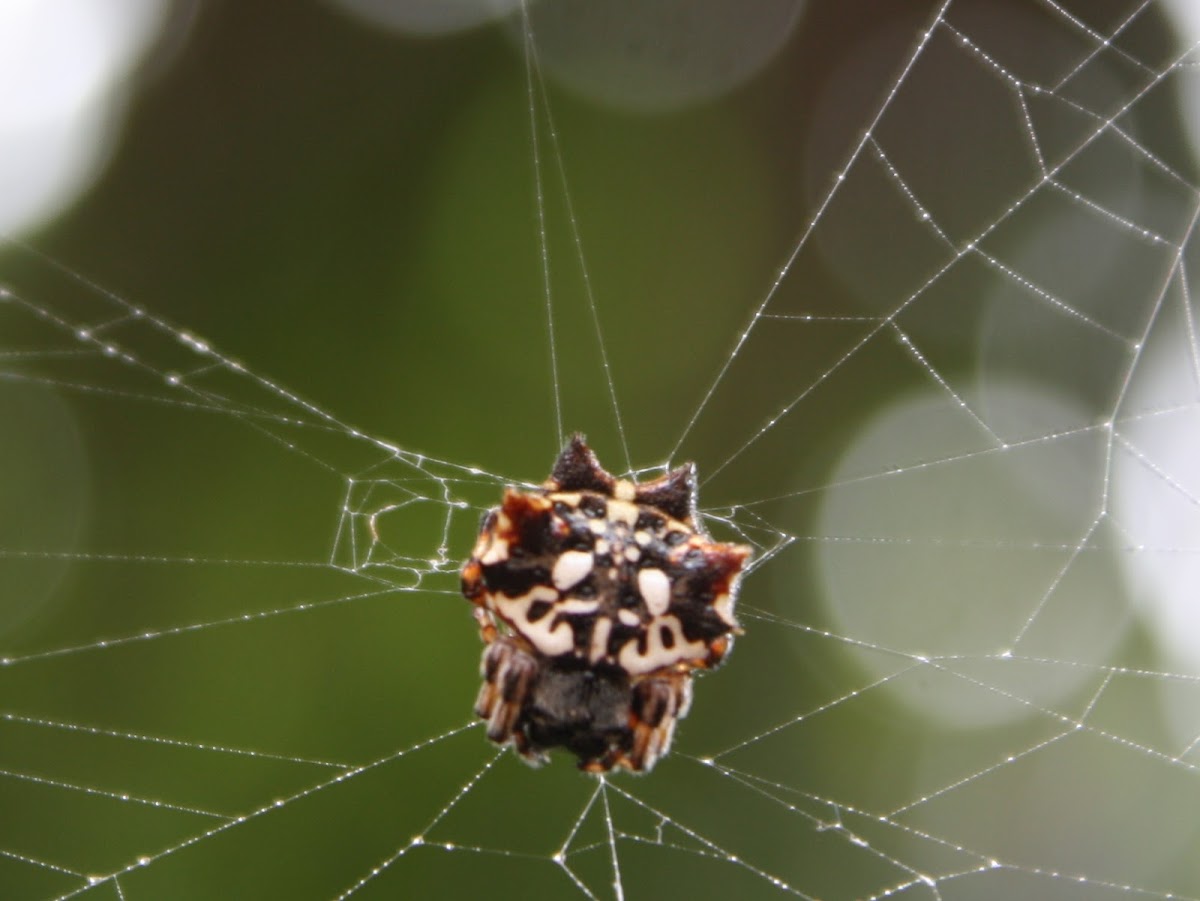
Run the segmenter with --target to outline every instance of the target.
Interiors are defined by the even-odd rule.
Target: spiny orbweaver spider
[[[670,746],[675,724],[689,713],[693,670],[714,668],[727,655],[738,628],[733,613],[739,575],[750,555],[749,547],[712,541],[696,515],[696,467],[689,463],[643,485],[615,478],[603,469],[581,435],[576,435],[562,452],[541,490],[506,489],[502,504],[486,513],[475,548],[462,570],[462,592],[472,602],[485,646],[481,667],[484,681],[474,710],[487,721],[487,737],[500,744],[512,743],[527,763],[541,765],[549,748],[564,747],[578,756],[580,769],[601,774],[619,766],[634,772],[649,771]]]

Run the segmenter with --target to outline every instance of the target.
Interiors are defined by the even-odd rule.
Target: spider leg
[[[480,636],[484,643],[488,645],[495,641],[499,634],[493,614],[483,606],[476,606],[473,611],[473,615],[476,620],[480,630]]]
[[[685,717],[691,705],[692,679],[688,672],[669,672],[644,679],[634,686],[630,718],[631,722],[632,738],[630,751],[618,762],[632,771],[648,771],[669,749],[677,721]]]
[[[528,693],[536,678],[538,667],[536,659],[511,636],[497,635],[488,644],[481,659],[481,670],[484,680],[475,705],[476,714],[487,721],[487,736],[491,741],[502,744],[512,741],[521,755],[530,761],[540,756],[529,749],[526,736],[516,727]]]

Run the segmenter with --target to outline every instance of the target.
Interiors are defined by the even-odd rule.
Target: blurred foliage
[[[524,481],[540,481],[557,451],[524,61],[511,25],[435,40],[402,39],[349,22],[319,4],[204,2],[184,44],[145,72],[103,180],[33,242],[51,258],[194,333],[348,424],[407,449]],[[822,191],[803,177],[814,100],[859,38],[864,4],[816,4],[791,44],[752,84],[701,108],[655,117],[620,114],[549,89],[567,177],[636,468],[661,463],[807,222]],[[468,723],[480,646],[467,608],[449,579],[428,591],[381,595],[234,626],[14,667],[0,678],[0,706],[51,718],[330,761],[367,762]],[[329,558],[345,482],[227,416],[62,392],[80,432],[56,483],[89,492],[60,546],[149,556],[321,561]],[[475,730],[382,764],[362,776],[161,860],[122,880],[127,898],[331,897],[421,832],[493,753]],[[730,850],[817,893],[838,895],[889,882],[842,837],[797,828],[794,816],[686,758],[761,732],[843,690],[840,649],[786,629],[750,628],[724,672],[702,680],[676,755],[635,785],[639,795]],[[28,564],[15,578],[53,599],[3,637],[13,654],[231,617],[372,589],[325,568],[76,565]],[[595,786],[562,759],[535,773],[505,754],[484,784],[448,815],[443,838],[516,851],[512,857],[422,850],[367,888],[362,897],[569,897],[575,889],[550,860]],[[323,775],[320,770],[13,726],[0,755],[15,770],[39,760],[65,781],[226,813],[251,811],[268,791],[288,797]],[[130,845],[151,853],[225,821],[126,803],[113,819],[110,800],[0,779],[0,846],[105,872],[127,865]],[[781,481],[819,484],[857,420],[922,378],[904,360],[881,354],[856,384],[832,385],[771,448],[705,487],[705,503],[779,494]],[[548,133],[540,135],[564,428],[587,432],[609,468],[624,468]],[[934,738],[883,701],[858,703],[842,728],[757,749],[754,770],[783,777],[803,767],[864,797],[911,795],[907,761]],[[795,391],[781,384],[777,363],[830,352],[824,334],[768,332],[768,344],[707,411],[681,452],[704,467],[722,460]],[[776,895],[768,882],[697,855],[631,844],[621,868],[635,895],[711,896],[713,871],[751,897]],[[745,600],[770,609],[772,587],[794,620],[816,618],[800,566],[787,581],[752,580]],[[3,897],[43,897],[71,889],[72,879],[0,861]],[[818,299],[822,310],[852,309],[838,280],[814,264],[782,296]],[[35,300],[59,289],[48,266],[7,254],[2,276]],[[926,3],[870,6],[913,39]],[[647,837],[663,824],[615,794],[618,820]],[[601,893],[610,879],[604,847],[579,858],[579,871]],[[900,43],[870,60],[885,85],[911,45]],[[463,556],[475,524],[468,515],[453,519],[450,555]],[[800,535],[813,512],[804,498],[779,511]],[[578,842],[604,842],[595,810]],[[843,158],[861,122],[852,122],[830,155]],[[1032,725],[1011,746],[1037,741]]]

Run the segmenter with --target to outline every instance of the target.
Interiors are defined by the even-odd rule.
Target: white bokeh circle
[[[1097,433],[1040,441],[1038,428],[999,447],[944,392],[932,391],[899,398],[868,421],[848,447],[826,489],[816,529],[825,538],[817,552],[817,581],[832,631],[856,639],[846,647],[862,666],[883,677],[897,672],[897,658],[918,664],[888,685],[897,697],[927,719],[952,727],[987,727],[1027,717],[1061,702],[1094,677],[1086,662],[1107,660],[1129,624],[1123,592],[1105,530],[1088,531],[1096,515],[1102,476],[1097,463],[1103,436]],[[991,406],[1006,406],[1005,419],[1036,424],[1073,421],[1078,415],[1068,402],[1035,383],[1015,380],[991,388]],[[1038,665],[1033,660],[1070,661],[1070,665]]]
[[[129,74],[168,21],[171,4],[163,0],[8,0],[0,5],[0,234],[27,230],[53,216],[89,185],[106,161],[125,108]]]

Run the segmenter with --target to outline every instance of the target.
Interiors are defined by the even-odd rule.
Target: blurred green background
[[[13,361],[0,388],[3,507],[0,570],[0,710],[0,897],[53,898],[150,856],[119,881],[124,898],[334,898],[380,862],[408,849],[361,897],[573,897],[581,892],[552,858],[570,835],[570,868],[600,898],[613,894],[603,806],[565,758],[534,772],[505,754],[474,783],[493,755],[478,729],[422,744],[469,724],[480,644],[454,576],[479,516],[507,481],[540,482],[558,450],[534,177],[543,181],[563,427],[586,432],[609,469],[625,469],[545,110],[535,111],[541,169],[535,168],[521,29],[511,22],[437,38],[401,37],[349,19],[327,5],[275,1],[177,6],[167,39],[142,61],[103,176],[65,212],[27,238],[45,257],[0,248],[0,282],[29,305],[3,311],[4,347],[71,349],[71,335],[30,308],[100,326],[108,301],[73,272],[191,333],[337,418],[332,428],[253,379],[218,371],[163,333],[131,319],[106,331],[150,370],[90,356]],[[701,498],[711,508],[805,491],[732,518],[769,548],[784,532],[799,539],[746,584],[743,601],[758,611],[725,671],[702,679],[674,755],[646,779],[617,778],[606,799],[618,831],[624,896],[777,897],[784,881],[808,897],[872,897],[928,872],[944,876],[980,865],[969,849],[1003,848],[1014,870],[960,891],[950,879],[939,897],[1079,897],[1067,879],[1036,879],[1038,869],[1095,873],[1085,889],[1102,898],[1103,882],[1196,892],[1193,770],[1069,750],[1056,772],[1087,773],[1053,797],[1062,845],[989,832],[989,805],[1040,794],[1036,775],[952,795],[966,810],[932,815],[947,840],[925,841],[921,820],[876,821],[914,796],[1037,746],[1063,724],[1023,714],[974,732],[922,720],[893,697],[864,690],[878,674],[824,634],[812,555],[819,503],[850,438],[872,413],[930,380],[893,341],[879,341],[842,377],[820,381],[863,336],[855,323],[797,330],[765,319],[677,450],[676,442],[911,51],[931,4],[811,3],[779,53],[749,82],[701,104],[660,113],[622,111],[549,81],[549,102],[634,467],[658,466],[670,452],[716,474]],[[991,74],[976,84],[931,48],[913,89],[879,131],[889,149],[921,160],[931,193],[955,191],[944,221],[968,234],[995,196],[1016,198],[1030,158]],[[906,200],[898,229],[882,210],[898,196],[879,171],[853,176],[865,214],[832,209],[776,294],[771,311],[864,318],[896,304],[937,266]],[[906,329],[952,378],[980,366],[979,313],[956,300],[982,293],[996,271],[970,271]],[[408,500],[402,512],[381,519],[383,551],[419,561],[349,574],[344,515],[347,492],[360,513]],[[1020,10],[1029,58],[1080,59],[1090,44],[1041,6]],[[692,759],[798,724],[733,759],[756,779],[734,779]],[[1091,817],[1112,826],[1125,855],[1107,871],[1095,859]],[[965,3],[959,22],[981,36],[1014,5]],[[1107,659],[1162,669],[1136,628]],[[352,428],[435,461],[394,462],[346,433]],[[1167,27],[1153,11],[1130,41],[1131,52],[1167,43]],[[1146,128],[1170,133],[1170,96],[1144,100]],[[893,675],[914,663],[874,635],[867,644]],[[1128,717],[1123,706],[1117,736],[1159,736],[1161,721]],[[217,397],[215,412],[158,378],[168,372]],[[347,765],[377,763],[346,782],[297,798]],[[798,396],[794,411],[743,454],[742,445]],[[228,819],[278,799],[286,806],[230,828]],[[64,724],[168,738],[184,744],[113,737]],[[1079,392],[1086,410],[1101,415],[1111,395]],[[831,699],[850,699],[810,729],[804,722]],[[1137,91],[1135,73],[1116,76],[1118,98]],[[216,833],[165,857],[160,852],[210,830]],[[86,895],[118,898],[111,879]],[[1128,4],[1088,12],[1112,21]],[[483,469],[479,479],[436,461]]]

